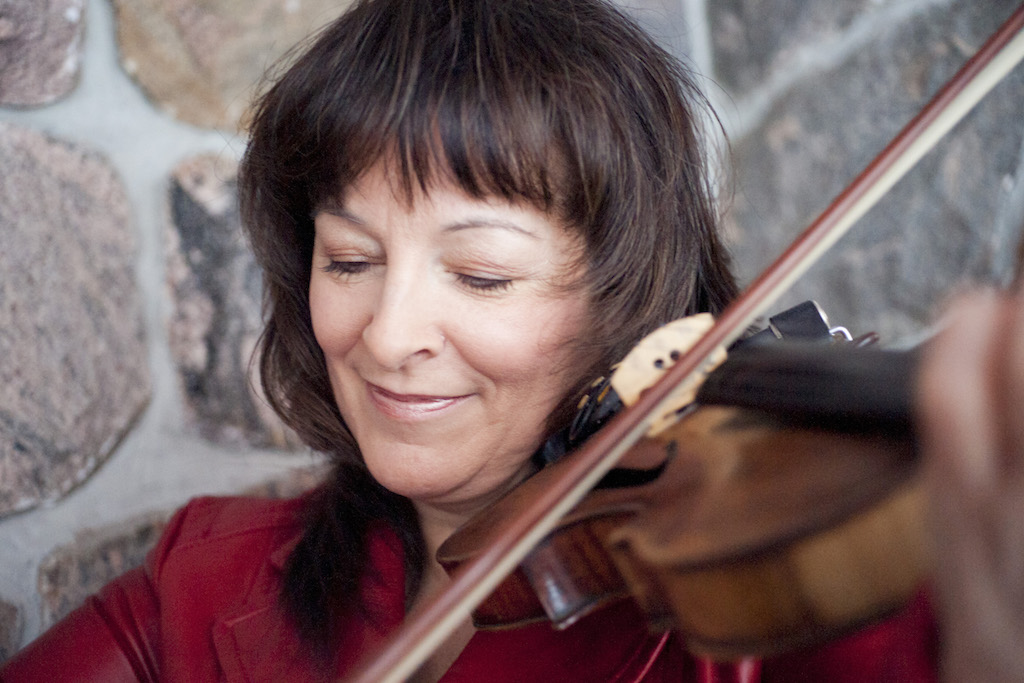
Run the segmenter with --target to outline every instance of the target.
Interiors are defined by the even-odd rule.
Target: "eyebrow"
[[[349,221],[359,225],[365,225],[365,222],[347,210],[335,199],[330,199],[324,200],[317,204],[313,212],[313,218],[318,213],[323,212]]]
[[[447,225],[443,230],[446,232],[455,232],[463,230],[478,228],[490,228],[508,230],[528,237],[534,239],[540,239],[535,233],[514,222],[491,217],[483,217],[479,218],[470,218]]]
[[[539,239],[538,235],[532,231],[514,222],[498,218],[484,216],[482,217],[471,217],[446,225],[442,230],[449,233],[478,228],[487,228],[507,230],[523,235],[532,239]],[[349,211],[339,202],[335,198],[322,201],[316,208],[315,212],[324,212],[362,226],[366,225],[365,221]]]

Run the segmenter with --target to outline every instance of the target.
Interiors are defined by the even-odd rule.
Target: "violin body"
[[[651,507],[612,533],[607,544],[631,590],[656,625],[678,631],[693,651],[712,658],[729,659],[752,655],[761,656],[829,640],[884,617],[904,605],[922,581],[927,564],[922,493],[911,440],[881,433],[844,433],[783,425],[762,415],[733,408],[704,407],[659,438],[672,439],[679,451],[659,486],[682,489],[687,499],[683,508]],[[699,470],[700,486],[693,486],[694,470]],[[680,475],[675,462],[689,463]]]

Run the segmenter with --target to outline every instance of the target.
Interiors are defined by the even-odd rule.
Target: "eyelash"
[[[514,282],[510,279],[504,279],[486,278],[456,273],[456,279],[462,284],[471,289],[483,292],[492,292],[496,293],[508,289]],[[372,264],[366,261],[332,261],[327,265],[323,267],[324,272],[331,274],[344,275],[357,275],[369,268]]]
[[[332,260],[329,264],[323,267],[323,271],[329,274],[346,275],[352,275],[359,274],[365,271],[371,264],[366,261],[338,261]]]
[[[455,275],[459,281],[466,286],[472,289],[485,292],[498,292],[503,291],[511,287],[513,281],[509,279],[498,279],[484,278],[462,274]]]

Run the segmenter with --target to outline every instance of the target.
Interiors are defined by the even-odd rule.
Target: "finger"
[[[999,457],[996,463],[998,480],[1005,486],[1016,487],[1024,471],[1024,296],[1005,297],[999,304],[999,318],[1003,323],[1000,337],[996,341],[996,348],[991,359],[996,388],[993,415],[1000,437]]]
[[[958,301],[951,310],[947,327],[924,349],[917,385],[918,437],[925,460],[925,468],[939,492],[954,493],[948,489],[964,488],[975,492],[989,488],[997,476],[995,452],[1002,437],[992,418],[994,403],[991,358],[996,348],[999,333],[998,298],[990,293],[972,295]]]

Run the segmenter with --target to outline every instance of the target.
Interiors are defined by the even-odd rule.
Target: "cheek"
[[[463,351],[469,361],[485,374],[508,389],[524,385],[524,389],[539,390],[546,394],[543,398],[549,400],[559,399],[577,370],[574,365],[576,346],[575,342],[583,332],[585,317],[584,305],[563,303],[533,306],[527,310],[489,320],[482,317],[477,319],[477,324],[466,327],[472,341]]]
[[[328,287],[317,286],[315,280],[310,287],[309,299],[311,320],[315,338],[318,344],[328,358],[342,356],[350,350],[360,336],[364,325],[361,321],[369,315],[354,304],[350,297],[340,297]]]

